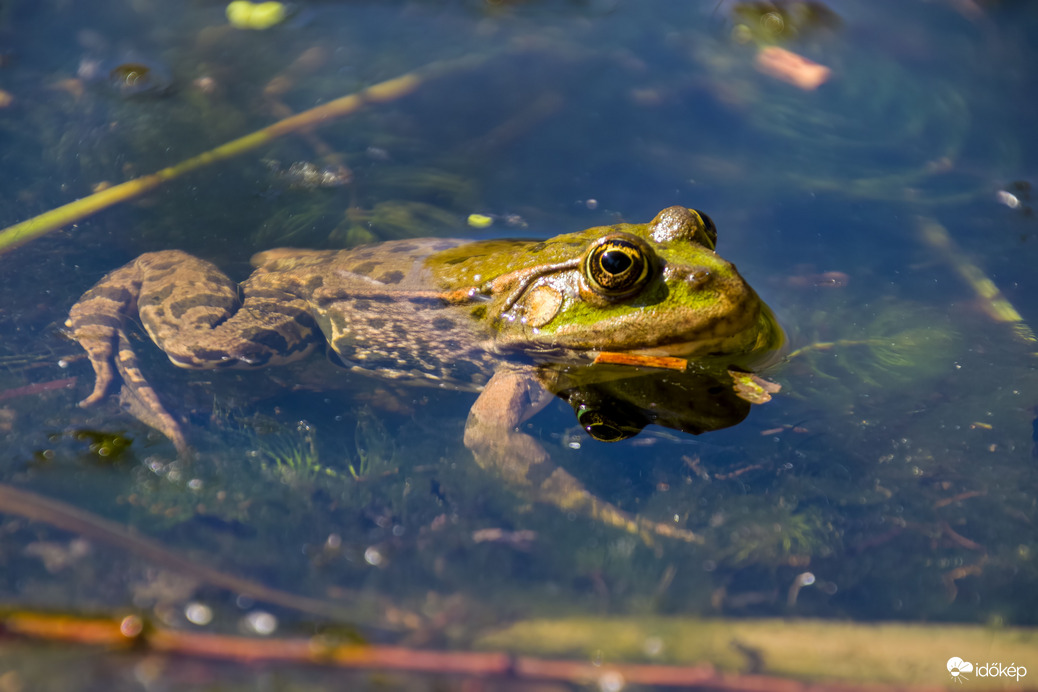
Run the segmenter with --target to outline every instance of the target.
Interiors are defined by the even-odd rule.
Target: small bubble
[[[60,368],[65,369],[69,367],[69,363],[67,360],[63,359],[59,359],[57,363],[59,367]]]
[[[785,20],[778,12],[768,12],[761,16],[760,21],[761,27],[766,31],[774,35],[779,35],[783,33],[785,26]]]
[[[212,609],[207,605],[196,602],[188,604],[185,608],[184,614],[186,619],[190,622],[196,625],[203,626],[207,625],[212,621],[213,615]]]
[[[663,639],[657,636],[651,636],[646,638],[643,644],[643,649],[646,654],[651,657],[659,656],[662,652],[663,648]]]
[[[342,543],[342,540],[340,535],[334,533],[329,535],[326,539],[325,546],[330,549],[334,550],[340,548]]]
[[[585,200],[585,205],[588,210],[594,210],[598,208],[598,200],[593,198]]]
[[[203,489],[203,480],[196,478],[189,480],[186,486],[190,489],[196,491]]]
[[[272,634],[277,630],[278,624],[277,618],[273,615],[264,611],[253,611],[247,615],[243,620],[243,624],[246,629],[260,635],[265,636]]]
[[[1019,208],[1020,204],[1019,198],[1012,194],[1003,190],[1001,190],[996,193],[997,201],[1011,209],[1015,209]]]
[[[618,671],[609,671],[600,676],[598,683],[599,689],[603,692],[619,692],[625,687],[625,679]]]
[[[366,562],[373,566],[377,566],[381,565],[383,561],[383,557],[379,550],[373,546],[365,549],[364,557]]]
[[[579,450],[581,447],[581,443],[577,441],[571,441],[573,442],[569,442],[567,446],[571,449],[575,450]]]
[[[120,624],[120,633],[125,637],[130,638],[134,638],[141,634],[143,630],[143,621],[139,616],[131,615],[124,618]]]

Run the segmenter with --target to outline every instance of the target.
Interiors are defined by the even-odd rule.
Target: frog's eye
[[[633,420],[615,419],[597,409],[581,407],[577,412],[578,422],[585,430],[589,436],[598,441],[605,442],[616,442],[631,438],[639,434],[645,426],[641,422]]]
[[[596,291],[610,298],[622,298],[640,290],[647,284],[652,275],[653,255],[652,250],[637,236],[625,234],[604,237],[589,248],[584,261],[583,271],[589,285]]]

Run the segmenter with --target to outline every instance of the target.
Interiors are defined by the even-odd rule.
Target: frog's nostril
[[[699,288],[707,284],[710,280],[712,275],[709,269],[705,267],[668,266],[665,272],[667,280],[673,281],[686,282],[693,288]]]

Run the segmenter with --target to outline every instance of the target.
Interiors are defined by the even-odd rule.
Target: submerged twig
[[[943,225],[931,218],[920,217],[917,221],[918,232],[925,243],[942,254],[944,259],[973,290],[985,312],[995,321],[1009,324],[1016,339],[1031,349],[1038,348],[1038,337],[1011,303],[991,279],[971,259],[965,252],[960,249]],[[1038,351],[1033,351],[1032,354],[1038,355]]]
[[[0,391],[0,400],[25,396],[34,395],[45,392],[61,389],[70,389],[75,385],[77,377],[70,377],[46,382],[32,384]]]
[[[298,132],[359,111],[364,105],[390,102],[413,92],[418,86],[431,79],[479,64],[485,60],[486,56],[467,56],[458,59],[435,62],[401,76],[378,83],[361,90],[284,119],[265,128],[244,136],[154,173],[128,181],[66,204],[35,217],[0,230],[0,253],[119,203],[133,199],[189,172],[252,150],[287,134]]]
[[[357,670],[377,670],[527,681],[550,681],[617,690],[629,685],[646,685],[694,690],[812,692],[823,689],[841,692],[929,692],[943,687],[869,681],[859,683],[828,679],[822,683],[774,674],[725,672],[710,664],[610,663],[592,662],[585,658],[551,659],[489,651],[447,651],[347,642],[327,636],[288,638],[259,638],[175,630],[139,620],[138,616],[94,618],[16,610],[0,616],[0,628],[10,634],[30,638],[116,648],[134,647],[144,652],[171,654],[229,662],[308,665]]]
[[[210,585],[247,595],[260,601],[324,618],[334,618],[346,622],[356,623],[359,617],[358,612],[339,603],[288,593],[196,563],[137,533],[133,529],[59,501],[9,485],[0,483],[0,513],[13,514],[120,548],[162,566]]]

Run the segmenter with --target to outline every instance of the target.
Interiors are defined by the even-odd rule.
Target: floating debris
[[[258,3],[253,3],[246,0],[235,0],[227,5],[226,15],[231,25],[238,29],[249,30],[265,30],[282,22],[289,14],[287,6],[283,3],[270,1]]]
[[[108,84],[116,93],[124,97],[145,96],[159,96],[168,93],[172,85],[172,80],[168,71],[157,64],[150,64],[143,62],[126,62],[111,68],[108,73]]]
[[[161,63],[134,54],[117,59],[104,60],[95,58],[84,58],[80,61],[76,76],[84,82],[103,86],[122,98],[132,98],[144,96],[162,96],[169,93],[173,85],[173,80],[169,68]],[[71,92],[67,86],[57,85]]]
[[[353,179],[352,171],[341,165],[334,165],[321,168],[311,162],[303,161],[296,161],[284,169],[279,161],[272,159],[264,159],[263,163],[276,175],[284,181],[289,188],[296,189],[334,188],[349,184]]]
[[[468,225],[474,228],[481,229],[487,228],[497,221],[500,221],[509,227],[526,228],[528,223],[518,214],[489,214],[473,213],[468,216],[467,221]]]
[[[815,90],[829,79],[831,72],[829,68],[791,51],[777,46],[766,46],[759,51],[756,60],[757,69],[767,75],[788,83],[807,91]]]

